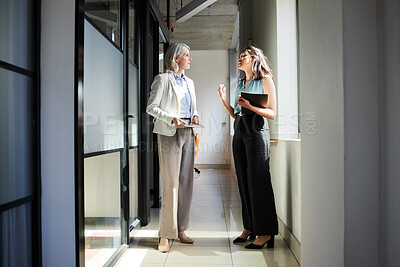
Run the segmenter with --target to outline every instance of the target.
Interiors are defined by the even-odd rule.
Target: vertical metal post
[[[149,130],[148,120],[146,112],[146,107],[148,92],[148,75],[147,71],[148,67],[147,50],[149,30],[149,4],[148,0],[143,0],[138,2],[138,24],[139,48],[138,55],[139,77],[139,109],[140,115],[138,119],[140,133],[138,166],[139,176],[138,184],[139,188],[138,192],[139,206],[138,212],[142,225],[147,225],[150,220],[149,195],[149,169],[151,166],[150,158],[148,156],[149,151],[147,149],[150,139],[151,141]]]
[[[35,76],[34,80],[35,84],[34,103],[34,112],[33,116],[35,121],[34,124],[34,149],[35,153],[34,174],[34,196],[32,206],[33,211],[32,222],[32,262],[34,266],[42,266],[42,252],[41,209],[41,167],[40,132],[40,61],[41,39],[40,28],[41,30],[41,0],[35,0],[34,11],[34,53],[35,71],[34,69]]]
[[[74,81],[75,93],[74,97],[75,107],[75,124],[74,128],[75,136],[75,221],[76,233],[75,237],[76,247],[76,266],[85,266],[85,250],[84,227],[85,229],[84,212],[84,153],[83,146],[84,142],[83,138],[84,115],[83,83],[84,77],[84,0],[76,0],[75,13],[75,76]]]
[[[153,164],[154,171],[153,176],[153,204],[152,208],[160,208],[160,184],[159,169],[158,150],[157,135],[153,133]],[[155,25],[152,30],[153,32],[153,63],[152,61],[153,67],[153,72],[155,77],[159,72],[159,24],[155,19]]]
[[[167,0],[167,27],[169,31],[170,29],[170,0]]]
[[[120,165],[121,169],[120,176],[120,186],[121,224],[121,244],[129,244],[129,138],[128,134],[129,108],[128,88],[129,82],[129,12],[129,0],[121,0],[120,10],[121,16],[121,37],[122,39],[121,46],[123,53],[123,130],[124,146],[120,156]]]

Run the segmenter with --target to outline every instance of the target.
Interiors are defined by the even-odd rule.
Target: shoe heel
[[[270,240],[267,241],[267,248],[274,248],[274,245],[275,237],[276,236],[272,235]]]
[[[252,233],[248,236],[249,241],[250,240],[255,240],[256,239],[256,235]]]

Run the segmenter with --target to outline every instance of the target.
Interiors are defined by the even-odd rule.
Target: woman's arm
[[[163,94],[165,83],[162,78],[161,75],[157,75],[154,79],[154,80],[151,86],[150,97],[149,97],[147,106],[146,111],[147,113],[155,118],[159,119],[163,121],[168,124],[171,124],[173,117],[169,112],[163,110],[159,107]]]
[[[226,87],[222,84],[221,84],[218,89],[218,92],[222,102],[230,116],[235,119],[236,119],[236,115],[234,114],[234,110],[233,108],[226,99]]]
[[[253,106],[249,103],[249,101],[239,96],[239,102],[238,100],[239,105],[248,109],[256,113],[261,116],[269,119],[274,120],[276,116],[276,100],[275,87],[272,78],[273,77],[267,76],[262,79],[263,92],[268,95],[268,100],[267,107],[265,108],[261,108]]]

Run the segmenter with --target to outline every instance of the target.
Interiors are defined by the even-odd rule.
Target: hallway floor
[[[179,267],[216,266],[220,267],[229,266],[241,267],[250,266],[262,266],[275,267],[279,266],[295,267],[300,266],[280,235],[275,238],[275,248],[271,249],[264,248],[260,250],[250,250],[243,248],[247,243],[240,245],[233,245],[231,241],[240,234],[243,228],[241,220],[241,205],[236,180],[229,169],[202,169],[199,177],[195,179],[191,218],[190,219],[190,226],[186,234],[195,240],[194,244],[184,244],[177,240],[170,241],[170,252],[161,254],[157,249],[159,220],[159,209],[151,209],[151,223],[134,232],[134,240],[117,264],[118,267],[127,266],[175,266]]]

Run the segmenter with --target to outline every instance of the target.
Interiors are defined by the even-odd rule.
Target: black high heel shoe
[[[233,243],[243,243],[247,241],[247,239],[252,240],[256,239],[256,235],[252,233],[250,233],[246,238],[242,238],[238,237],[234,240],[233,239]]]
[[[274,235],[272,235],[270,239],[263,244],[261,245],[257,245],[253,243],[250,244],[245,246],[245,248],[250,249],[262,249],[265,245],[266,244],[267,244],[267,248],[274,248]]]

